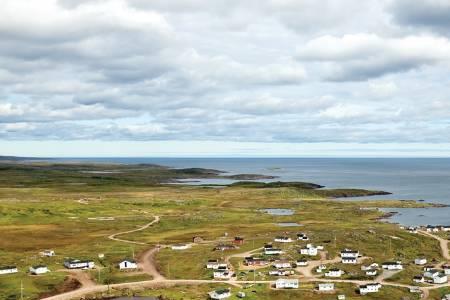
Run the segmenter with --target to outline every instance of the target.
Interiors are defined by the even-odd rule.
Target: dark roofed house
[[[244,239],[245,238],[241,237],[238,236],[234,238],[233,243],[235,245],[243,245],[244,243]]]

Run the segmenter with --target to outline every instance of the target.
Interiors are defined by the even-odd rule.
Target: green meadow
[[[20,289],[22,284],[24,299],[34,299],[72,289],[77,287],[62,264],[66,257],[92,259],[101,270],[88,273],[94,281],[103,284],[150,280],[147,274],[128,274],[118,271],[117,264],[121,259],[139,255],[156,244],[190,243],[195,235],[211,242],[194,246],[186,251],[175,251],[166,247],[157,253],[157,263],[162,274],[169,279],[211,279],[211,272],[203,267],[208,259],[222,259],[227,255],[240,253],[261,247],[279,234],[288,234],[294,237],[297,232],[305,232],[311,237],[311,243],[324,246],[329,258],[334,258],[342,248],[358,249],[362,254],[379,263],[388,260],[399,260],[410,262],[419,255],[427,257],[429,261],[442,259],[438,242],[430,238],[410,234],[395,225],[378,221],[382,214],[376,207],[422,207],[429,204],[407,201],[348,201],[335,199],[335,197],[380,193],[370,191],[349,189],[341,190],[317,189],[309,184],[295,184],[271,186],[234,185],[222,188],[212,187],[172,185],[167,183],[181,178],[223,176],[217,172],[194,169],[179,171],[151,165],[105,165],[39,163],[1,163],[0,169],[0,265],[17,265],[20,273],[12,275],[0,275],[0,299],[20,299]],[[303,287],[297,291],[276,291],[264,285],[257,285],[247,289],[248,299],[335,299],[336,295],[324,296]],[[168,299],[204,299],[207,292],[218,285],[200,285],[192,287],[179,286],[167,289],[134,291],[116,291],[117,294],[136,293],[144,295],[162,295]],[[239,249],[222,252],[212,251],[219,240],[235,236],[243,236],[246,242]],[[364,296],[364,299],[399,299],[405,295],[412,297],[405,289],[384,287],[378,295]],[[153,220],[154,216],[159,216],[161,221],[144,230],[120,236],[125,239],[143,244],[130,244],[107,239],[112,234],[135,229]],[[31,276],[27,272],[30,265],[45,264],[52,272],[39,276]],[[272,216],[260,210],[264,208],[289,208],[295,212],[289,216]],[[360,299],[352,284],[339,284],[339,290],[350,296],[346,299]],[[290,258],[298,260],[297,247],[282,246]],[[56,257],[42,258],[38,253],[45,249],[55,250]],[[301,227],[279,227],[279,222],[297,222]],[[392,281],[404,283],[412,283],[401,273]],[[353,278],[365,278],[361,271],[349,269]],[[407,268],[407,274],[414,274],[415,268]],[[236,267],[240,259],[232,259]]]

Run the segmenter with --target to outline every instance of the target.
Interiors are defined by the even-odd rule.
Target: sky
[[[0,155],[37,156],[363,156],[450,156],[450,0],[216,0],[212,1],[200,0],[0,0]]]

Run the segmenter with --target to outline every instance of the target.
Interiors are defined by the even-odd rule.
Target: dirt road
[[[136,229],[117,233],[108,236],[109,239],[116,241],[128,243],[143,245],[145,245],[148,243],[133,241],[117,238],[117,236],[136,232],[144,230],[156,223],[159,222],[160,218],[159,216],[155,216],[153,221],[142,226]]]

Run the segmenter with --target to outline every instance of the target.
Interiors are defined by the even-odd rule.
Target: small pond
[[[294,210],[290,209],[274,208],[268,208],[264,209],[259,210],[261,211],[271,215],[283,216],[287,216],[292,215],[294,214]]]
[[[280,222],[282,223],[277,223],[275,224],[281,227],[297,227],[302,226],[304,225],[293,222]]]

